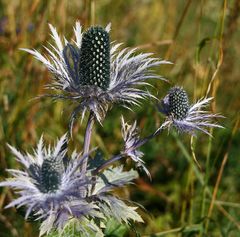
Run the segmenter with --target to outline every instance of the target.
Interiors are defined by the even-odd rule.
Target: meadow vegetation
[[[22,150],[28,150],[36,144],[42,133],[49,143],[65,133],[71,110],[61,101],[53,102],[49,99],[34,100],[35,97],[46,92],[44,87],[50,80],[51,75],[36,59],[18,48],[34,48],[44,53],[43,46],[52,41],[47,23],[53,24],[61,35],[71,38],[75,21],[79,20],[85,29],[94,24],[106,26],[110,21],[112,24],[111,41],[123,42],[126,47],[136,47],[143,52],[154,52],[154,56],[171,61],[173,65],[162,65],[157,72],[167,78],[168,82],[152,81],[154,87],[148,89],[161,100],[173,85],[183,86],[190,96],[190,101],[195,102],[206,95],[215,98],[209,109],[215,113],[219,112],[226,117],[217,121],[226,129],[211,129],[212,138],[198,132],[196,138],[173,131],[167,131],[145,145],[140,149],[145,153],[144,160],[152,176],[151,181],[143,172],[135,184],[121,191],[120,195],[139,203],[145,208],[140,211],[145,223],[136,225],[135,229],[139,236],[164,236],[235,237],[240,236],[240,167],[239,147],[240,141],[239,125],[240,113],[239,81],[240,33],[240,2],[236,0],[118,0],[41,0],[9,0],[0,0],[0,7],[0,181],[9,175],[4,169],[21,168],[16,162],[6,145],[8,143]],[[98,146],[107,157],[117,153],[121,149],[122,143],[119,117],[122,113],[130,123],[137,119],[143,135],[147,135],[164,121],[164,116],[158,112],[155,100],[145,100],[141,106],[133,108],[132,112],[118,106],[109,111],[103,126],[97,124],[93,133],[92,146]],[[25,221],[21,210],[3,208],[14,196],[12,190],[0,187],[0,237],[30,237],[38,236],[38,223]],[[70,141],[70,146],[81,150],[86,120],[81,124],[79,119],[72,129],[75,139]],[[109,230],[107,236],[136,236],[135,232],[117,224],[114,230]]]

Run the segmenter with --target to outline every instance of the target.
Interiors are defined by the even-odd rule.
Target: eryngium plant
[[[188,96],[186,92],[183,88],[179,87],[172,87],[168,93],[161,102],[158,106],[159,107],[159,111],[166,115],[166,120],[164,126],[169,128],[173,125],[179,132],[185,132],[193,134],[198,130],[210,135],[207,128],[216,127],[221,128],[223,127],[213,122],[213,118],[219,118],[224,117],[218,114],[213,114],[208,111],[202,109],[207,106],[208,106],[213,97],[200,99],[199,101],[194,104],[190,105],[189,102]]]
[[[36,57],[35,58],[42,62],[53,75],[54,82],[49,87],[56,90],[60,93],[48,95],[56,99],[67,99],[76,102],[77,105],[73,111],[71,117],[71,127],[78,113],[82,111],[82,119],[86,111],[91,111],[95,116],[99,122],[101,122],[110,106],[114,103],[120,103],[126,107],[132,104],[139,104],[139,100],[152,95],[148,91],[135,87],[139,86],[148,85],[147,81],[152,78],[163,79],[152,72],[152,68],[169,62],[150,57],[153,54],[147,53],[135,54],[136,49],[127,49],[117,50],[121,44],[115,44],[111,43],[109,34],[110,28],[110,24],[105,28],[98,26],[92,26],[82,34],[80,23],[76,21],[76,26],[74,29],[76,41],[70,43],[65,38],[63,43],[55,28],[50,24],[50,28],[56,47],[50,44],[50,48],[45,47],[50,57],[44,56],[35,50],[23,49]]]
[[[90,111],[86,127],[83,145],[83,153],[79,154],[75,151],[68,158],[68,140],[66,134],[59,140],[54,148],[45,148],[41,139],[33,155],[20,153],[13,147],[9,146],[16,158],[23,166],[23,170],[9,169],[8,171],[14,177],[0,183],[0,186],[11,186],[19,196],[6,207],[18,207],[25,206],[26,210],[25,218],[31,217],[41,221],[40,236],[53,230],[52,237],[63,233],[63,236],[70,236],[69,231],[77,231],[78,236],[94,236],[103,237],[106,224],[110,219],[114,219],[118,222],[128,224],[134,221],[143,222],[142,218],[136,211],[137,207],[121,199],[114,194],[113,190],[128,184],[138,177],[138,172],[132,169],[126,171],[123,166],[113,166],[114,162],[124,158],[129,158],[150,177],[150,173],[145,166],[140,147],[159,134],[166,128],[175,127],[180,131],[193,133],[198,130],[210,135],[206,128],[217,127],[222,127],[212,122],[213,118],[222,117],[203,110],[213,98],[205,98],[192,105],[189,104],[187,93],[180,87],[172,88],[159,106],[159,110],[166,115],[166,121],[154,132],[144,138],[140,137],[136,121],[131,125],[125,122],[122,116],[122,127],[123,147],[119,154],[106,160],[99,152],[89,152],[92,130],[95,119],[102,122],[109,107],[114,103],[121,103],[126,107],[132,104],[139,104],[139,100],[152,95],[145,90],[135,87],[139,86],[148,85],[148,79],[154,78],[163,79],[152,72],[152,68],[169,62],[153,58],[147,53],[135,55],[135,49],[129,49],[117,50],[121,44],[112,44],[109,37],[110,25],[105,28],[98,26],[92,26],[82,34],[80,23],[77,22],[74,29],[76,41],[70,43],[65,38],[63,43],[55,29],[50,25],[51,32],[56,46],[50,44],[50,48],[45,47],[49,57],[44,56],[35,50],[24,49],[41,61],[54,76],[54,82],[48,86],[58,92],[54,94],[46,95],[54,98],[73,101],[76,105],[70,119],[70,131],[77,114],[81,111],[83,119],[86,111]]]
[[[35,215],[37,220],[38,219],[44,220],[41,227],[41,234],[42,234],[51,229],[53,225],[61,228],[70,216],[79,217],[90,214],[94,207],[95,206],[91,205],[85,201],[88,185],[91,181],[87,178],[86,174],[78,172],[83,160],[74,152],[65,167],[64,162],[67,150],[64,147],[67,141],[64,135],[58,142],[54,149],[48,148],[47,150],[43,145],[43,139],[41,138],[33,155],[21,153],[11,146],[9,147],[16,158],[23,166],[24,171],[12,169],[7,171],[14,177],[0,183],[0,186],[9,186],[15,189],[20,196],[5,207],[8,208],[14,206],[18,207],[25,206],[26,208],[26,213],[25,218],[27,219],[30,214]]]
[[[67,156],[67,145],[68,141],[65,134],[58,142],[53,150],[49,145],[48,149],[44,148],[42,137],[33,155],[21,153],[13,147],[9,146],[17,161],[23,165],[23,170],[9,169],[8,172],[14,177],[0,183],[0,186],[8,186],[13,188],[19,196],[5,207],[7,208],[15,206],[18,208],[22,206],[26,206],[26,211],[25,218],[27,219],[30,215],[37,220],[41,220],[40,235],[48,233],[52,230],[64,231],[64,227],[68,226],[68,222],[74,220],[78,223],[85,222],[78,229],[80,233],[87,234],[89,227],[93,229],[99,233],[103,233],[101,228],[95,223],[96,219],[104,224],[109,218],[113,218],[120,222],[124,222],[128,224],[130,220],[142,222],[142,219],[135,210],[138,207],[128,206],[125,202],[111,194],[112,190],[130,183],[139,176],[135,170],[123,171],[123,166],[112,167],[104,171],[92,173],[102,164],[98,162],[99,156],[96,155],[92,160],[93,165],[89,165],[88,170],[80,169],[85,158],[87,157],[73,152],[70,160]]]

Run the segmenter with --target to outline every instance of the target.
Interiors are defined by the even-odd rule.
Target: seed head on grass
[[[126,49],[119,50],[120,44],[111,43],[109,34],[110,30],[110,24],[105,28],[98,26],[93,26],[82,33],[80,24],[78,21],[74,29],[76,41],[70,43],[65,38],[63,43],[55,28],[50,24],[50,28],[56,47],[51,44],[49,48],[45,47],[49,56],[47,57],[35,50],[23,49],[33,55],[37,59],[42,62],[53,75],[53,83],[49,87],[59,92],[59,93],[48,95],[56,99],[66,99],[76,102],[76,106],[71,115],[70,129],[78,113],[82,111],[82,119],[86,111],[91,111],[99,122],[101,122],[110,106],[115,103],[119,103],[128,108],[132,104],[139,104],[139,100],[152,95],[148,91],[135,87],[140,86],[148,85],[147,81],[152,78],[163,79],[162,77],[156,75],[152,72],[152,68],[170,62],[151,57],[152,53],[147,53],[135,54],[136,49]]]
[[[172,87],[168,93],[160,103],[158,106],[160,112],[166,115],[166,120],[164,126],[169,128],[173,126],[179,131],[188,133],[193,134],[198,130],[206,134],[211,135],[207,129],[213,127],[224,128],[213,121],[213,119],[224,117],[218,114],[213,114],[209,111],[202,109],[207,107],[213,98],[205,98],[201,99],[194,104],[190,105],[189,102],[188,96],[186,92],[183,88],[179,87]]]

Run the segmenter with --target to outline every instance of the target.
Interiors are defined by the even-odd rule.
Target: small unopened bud
[[[189,109],[189,105],[188,96],[186,92],[186,91],[179,87],[175,87],[171,89],[170,90],[168,94],[169,112],[174,118],[178,120],[182,120],[186,118],[188,114]]]

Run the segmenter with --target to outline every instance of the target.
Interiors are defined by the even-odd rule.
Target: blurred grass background
[[[240,149],[239,117],[240,99],[239,67],[240,47],[240,0],[92,0],[0,0],[0,154],[0,179],[3,180],[7,175],[5,168],[20,168],[6,147],[7,142],[23,151],[32,149],[43,132],[47,141],[51,142],[66,132],[71,109],[61,102],[52,103],[48,98],[37,102],[31,99],[45,92],[44,85],[50,81],[51,76],[42,65],[19,48],[34,48],[43,52],[43,46],[52,41],[49,34],[48,23],[54,24],[61,35],[72,38],[74,21],[79,20],[85,29],[92,24],[106,25],[112,22],[111,40],[124,42],[124,46],[134,47],[138,46],[140,51],[154,52],[155,56],[170,60],[175,64],[161,67],[159,73],[169,79],[169,83],[155,82],[152,91],[161,99],[172,85],[184,86],[193,101],[205,95],[216,97],[210,109],[214,112],[221,112],[226,118],[220,122],[226,129],[212,131],[214,139],[201,134],[194,138],[172,132],[163,134],[143,147],[146,164],[152,175],[152,183],[143,175],[139,179],[136,186],[132,186],[125,190],[125,194],[133,200],[142,204],[148,212],[141,211],[146,224],[135,226],[141,236],[217,236],[230,237],[240,236]],[[154,130],[164,119],[157,111],[154,101],[145,101],[141,108],[135,108],[133,113],[116,106],[109,112],[103,127],[97,125],[91,143],[100,147],[108,157],[112,154],[118,153],[121,148],[120,115],[124,114],[127,121],[132,122],[137,118],[143,136]],[[17,212],[14,208],[5,210],[4,206],[13,198],[12,190],[0,188],[0,237],[18,236],[31,237],[38,236],[38,225],[26,222],[19,211]],[[74,139],[70,143],[71,147],[75,146],[80,152],[82,148],[84,125],[78,122],[74,129]],[[200,170],[193,161],[194,157],[199,161],[201,168]],[[124,236],[135,236],[130,231]]]

